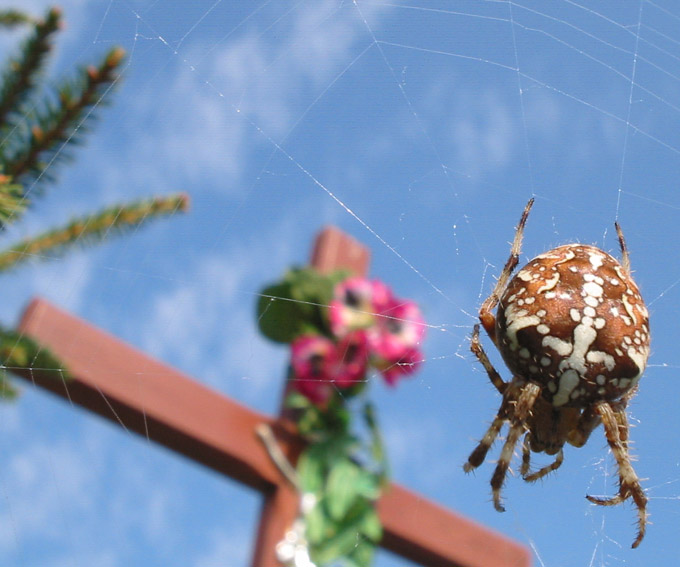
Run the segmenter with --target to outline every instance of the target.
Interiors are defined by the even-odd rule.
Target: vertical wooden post
[[[275,547],[292,524],[298,512],[299,496],[283,478],[280,483],[269,493],[265,495],[253,554],[252,567],[280,567],[275,552]],[[312,252],[310,265],[322,273],[329,273],[339,269],[345,269],[357,276],[363,276],[367,274],[371,254],[368,249],[335,227],[326,227],[316,237]],[[285,409],[281,408],[281,413],[285,418]]]

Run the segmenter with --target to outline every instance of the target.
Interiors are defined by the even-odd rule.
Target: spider
[[[481,344],[479,324],[475,325],[471,341],[471,350],[487,372],[489,379],[502,396],[502,403],[492,423],[464,466],[466,473],[481,465],[505,422],[509,422],[509,430],[491,481],[494,507],[502,512],[501,491],[516,446],[523,435],[521,475],[526,482],[533,482],[561,467],[565,442],[579,448],[584,445],[593,431],[602,423],[607,441],[618,466],[619,490],[612,498],[585,497],[592,503],[605,506],[616,505],[632,497],[638,511],[638,531],[632,547],[636,548],[645,536],[647,499],[632,465],[628,449],[628,425],[626,406],[635,393],[649,354],[649,331],[648,312],[630,272],[629,256],[621,228],[615,222],[622,258],[621,262],[594,246],[575,244],[559,246],[534,258],[511,279],[519,258],[524,228],[533,202],[532,198],[527,204],[517,227],[509,258],[492,292],[479,309],[479,320],[514,377],[506,383],[491,363]],[[530,470],[530,452],[554,455],[554,461],[534,472]]]

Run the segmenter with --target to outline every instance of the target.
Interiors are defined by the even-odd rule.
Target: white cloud
[[[59,55],[65,46],[75,44],[82,39],[82,35],[88,24],[87,19],[87,9],[90,4],[97,5],[91,0],[63,0],[56,2],[49,0],[14,0],[16,1],[3,3],[9,7],[18,9],[34,18],[43,19],[49,10],[55,7],[60,8],[63,25],[61,31],[57,33],[54,52]],[[17,48],[18,44],[12,41],[12,49]]]
[[[8,506],[0,512],[0,549],[9,550],[20,547],[25,540],[34,538],[58,540],[63,534],[63,521],[67,509],[70,514],[82,514],[91,509],[91,493],[95,477],[92,467],[88,466],[86,456],[67,440],[48,445],[42,442],[28,444],[23,450],[14,452],[3,466],[2,484],[5,495],[11,495]],[[62,518],[62,522],[56,522],[54,518]]]
[[[455,158],[456,168],[476,177],[483,171],[490,168],[501,168],[506,166],[517,153],[516,149],[521,139],[522,125],[517,123],[514,111],[501,97],[499,93],[490,90],[482,93],[459,93],[455,111],[451,116],[452,123],[451,127],[455,150]]]
[[[193,71],[185,68],[177,73],[171,85],[166,88],[156,82],[144,97],[137,97],[128,116],[130,139],[135,142],[128,148],[127,162],[130,166],[121,168],[119,163],[110,166],[108,185],[113,188],[125,187],[131,177],[137,187],[149,186],[165,190],[169,186],[175,188],[179,182],[184,186],[190,179],[193,186],[200,186],[207,180],[221,179],[218,185],[221,192],[228,192],[231,182],[239,177],[244,160],[245,142],[247,125],[226,100]],[[155,123],[149,131],[141,126],[151,116]]]
[[[239,179],[250,148],[266,142],[268,137],[280,143],[308,107],[338,73],[346,67],[356,55],[353,50],[359,39],[367,40],[366,28],[352,5],[338,7],[337,1],[326,0],[309,4],[291,13],[292,22],[280,36],[272,37],[265,31],[251,29],[212,50],[207,64],[203,64],[203,52],[185,43],[181,57],[174,58],[182,66],[171,84],[163,85],[159,80],[150,83],[147,92],[136,93],[129,119],[131,138],[136,141],[129,157],[137,166],[124,169],[124,179],[118,162],[112,179],[129,180],[129,175],[139,178],[144,175],[157,186],[158,175],[199,183],[204,179],[221,178],[220,191],[242,189],[233,182]],[[145,136],[141,126],[150,119],[155,123],[154,137]],[[384,8],[364,8],[371,17],[378,15]],[[164,172],[158,173],[158,163],[167,164]],[[150,164],[140,168],[139,163]]]
[[[93,266],[91,256],[85,253],[71,252],[66,258],[46,262],[37,269],[32,271],[30,288],[37,294],[50,300],[61,307],[70,311],[77,312],[83,301],[88,287],[92,279]]]

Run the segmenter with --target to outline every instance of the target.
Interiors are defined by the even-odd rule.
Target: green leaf
[[[17,398],[19,394],[18,390],[9,382],[7,374],[5,370],[0,370],[0,399],[11,401]]]
[[[360,529],[361,533],[370,541],[377,543],[381,540],[383,533],[383,529],[376,510],[375,507],[370,507],[365,512],[361,522]]]
[[[329,468],[334,467],[337,462],[345,459],[357,449],[359,445],[358,439],[353,435],[345,433],[340,433],[329,438],[326,442],[328,454],[328,464]]]
[[[325,470],[325,456],[317,451],[310,450],[313,446],[303,452],[298,460],[297,469],[302,492],[318,495],[321,493],[324,484]]]
[[[306,524],[306,536],[312,547],[314,547],[327,539],[328,526],[326,517],[321,506],[317,505],[305,516]]]
[[[357,544],[350,554],[349,557],[353,564],[362,567],[367,567],[372,565],[375,551],[375,546],[373,543],[366,541],[362,541]]]
[[[289,343],[299,336],[306,333],[330,335],[327,318],[327,306],[331,301],[335,284],[346,277],[346,272],[338,271],[329,275],[320,273],[312,268],[293,268],[286,272],[281,282],[268,286],[260,292],[257,308],[257,314],[260,331],[268,338],[276,342]]]
[[[299,392],[295,391],[291,391],[286,396],[284,404],[286,408],[295,409],[307,409],[313,406],[312,402],[305,396]]]
[[[324,305],[328,304],[332,298],[334,283],[328,276],[320,273],[314,269],[310,268],[300,268],[291,270],[286,274],[285,279],[290,285],[293,290],[293,297],[301,301],[314,302]]]
[[[358,496],[356,482],[359,477],[361,472],[358,466],[348,459],[344,459],[337,462],[330,471],[326,485],[326,498],[325,503],[331,518],[337,521],[341,521],[347,514],[350,509],[355,503]]]
[[[297,427],[300,434],[305,438],[310,439],[325,431],[322,411],[310,404],[308,407],[301,410],[301,415],[297,416]]]
[[[364,420],[371,434],[371,454],[381,472],[380,480],[383,485],[387,483],[389,475],[389,467],[382,437],[376,418],[374,405],[370,402],[366,402],[363,408],[363,413]]]
[[[313,555],[314,561],[319,565],[323,565],[344,556],[348,556],[360,540],[361,536],[353,526],[349,526],[332,537],[327,539],[315,548]]]
[[[359,475],[355,481],[355,488],[357,493],[362,496],[371,500],[376,500],[379,498],[381,491],[381,476],[369,471],[362,469]]]
[[[259,329],[264,336],[275,342],[290,343],[301,334],[305,323],[305,316],[299,304],[293,300],[290,284],[285,282],[267,287],[260,292],[257,307],[257,313]]]

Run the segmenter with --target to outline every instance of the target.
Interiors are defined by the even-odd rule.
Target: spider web
[[[669,2],[381,1],[306,0],[274,2],[112,0],[107,3],[64,1],[67,26],[57,52],[55,73],[92,59],[112,45],[123,45],[129,54],[122,84],[74,166],[62,169],[43,209],[15,231],[26,231],[106,203],[155,192],[186,190],[192,195],[193,212],[58,263],[27,268],[6,280],[3,322],[13,322],[30,296],[38,293],[258,410],[276,412],[287,353],[258,337],[252,312],[257,290],[294,264],[305,264],[312,236],[323,223],[334,223],[373,248],[372,273],[421,305],[429,325],[423,370],[394,390],[372,384],[396,481],[531,547],[536,566],[672,564],[680,551],[673,535],[680,511],[678,422],[673,402],[680,397],[672,376],[678,367],[675,310],[680,291],[680,264],[673,249],[680,236],[680,98],[680,11]],[[626,234],[635,275],[652,313],[653,353],[640,390],[630,409],[635,466],[650,499],[651,526],[639,549],[631,551],[636,513],[629,504],[603,510],[586,502],[584,494],[611,494],[615,489],[615,469],[600,428],[583,449],[567,448],[562,469],[532,486],[511,475],[504,490],[505,515],[492,510],[489,482],[497,449],[474,475],[465,476],[461,466],[501,402],[467,348],[477,310],[504,264],[521,210],[531,195],[537,199],[525,232],[524,259],[566,241],[592,243],[617,253],[613,222],[618,219]],[[3,464],[0,468],[0,563],[10,565],[247,565],[259,506],[256,496],[39,392],[26,388],[18,404],[0,406]],[[407,564],[381,551],[377,567]],[[23,3],[42,14],[47,2]],[[507,377],[499,357],[490,352],[494,365]]]

